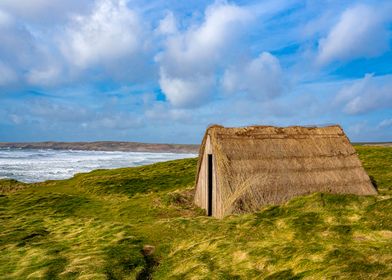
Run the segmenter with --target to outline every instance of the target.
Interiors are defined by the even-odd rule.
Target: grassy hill
[[[360,197],[348,195],[315,194],[294,199],[284,205],[266,207],[256,213],[230,217],[220,220],[204,216],[203,212],[192,205],[192,191],[195,174],[196,159],[179,160],[139,167],[110,170],[98,170],[88,173],[75,175],[72,179],[31,184],[25,184],[12,180],[0,180],[0,279],[197,279],[392,279],[392,148],[357,146],[357,150],[366,169],[381,193],[376,197]]]

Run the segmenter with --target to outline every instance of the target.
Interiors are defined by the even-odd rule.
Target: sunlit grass
[[[0,180],[0,279],[54,278],[71,279],[149,279],[246,279],[373,279],[392,278],[392,148],[366,147],[356,147],[367,171],[377,185],[380,195],[375,197],[360,197],[349,195],[314,194],[309,196],[296,198],[284,205],[266,207],[255,213],[230,217],[220,220],[204,216],[203,212],[193,206],[191,194],[195,175],[196,159],[180,160],[140,167],[111,170],[100,170],[78,175],[69,180],[53,181],[29,185],[9,180]],[[156,251],[148,255],[145,250],[147,244],[154,246]]]

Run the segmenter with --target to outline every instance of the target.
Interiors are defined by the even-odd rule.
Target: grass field
[[[191,193],[195,175],[196,159],[180,160],[140,167],[111,170],[100,170],[76,175],[73,179],[32,184],[25,184],[10,180],[0,180],[0,279],[228,279],[392,279],[392,148],[356,146],[364,166],[379,190],[379,195],[375,197],[361,197],[346,195],[315,194],[294,199],[284,205],[265,207],[256,213],[230,217],[220,220],[206,217],[201,210],[193,207]]]

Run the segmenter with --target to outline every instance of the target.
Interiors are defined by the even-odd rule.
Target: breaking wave
[[[43,150],[23,149],[0,149],[0,178],[6,178],[15,179],[24,182],[36,182],[48,180],[66,179],[72,177],[75,173],[88,172],[97,169],[110,169],[124,167],[131,167],[150,164],[152,163],[184,158],[195,157],[195,154],[165,153],[131,152],[103,151],[87,151],[65,150],[51,150],[47,149]]]

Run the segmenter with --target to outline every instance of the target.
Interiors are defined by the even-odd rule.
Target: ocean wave
[[[195,154],[164,153],[140,152],[95,151],[65,150],[53,150],[11,149],[0,149],[0,178],[6,178],[15,179],[24,182],[36,182],[48,180],[66,179],[72,177],[75,173],[88,172],[95,169],[108,169],[124,167],[130,167],[151,164],[157,162],[184,158],[195,157]]]

